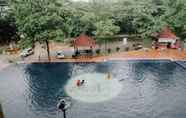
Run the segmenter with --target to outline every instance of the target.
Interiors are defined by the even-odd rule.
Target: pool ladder
[[[186,69],[186,62],[184,61],[175,61],[176,64],[180,66],[184,69]]]

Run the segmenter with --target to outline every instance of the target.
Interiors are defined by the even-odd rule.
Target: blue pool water
[[[67,95],[64,91],[64,87],[70,78],[87,73],[104,73],[111,72],[114,79],[118,79],[123,86],[122,90],[118,96],[110,100],[99,103],[86,103],[72,99],[72,107],[67,112],[67,118],[186,118],[186,70],[176,63],[168,61],[109,61],[111,62],[97,63],[63,63],[43,64],[15,65],[5,69],[0,72],[0,101],[2,104],[5,115],[5,118],[57,118],[57,112],[56,105],[61,96]]]

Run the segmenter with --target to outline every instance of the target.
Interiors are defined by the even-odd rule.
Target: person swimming
[[[81,85],[81,81],[79,80],[78,81],[77,79],[76,84],[78,87]]]
[[[112,79],[110,71],[107,75],[107,79],[109,80]]]
[[[82,86],[85,82],[85,80],[82,80],[81,83]]]
[[[80,81],[82,80],[77,80],[76,84],[78,87],[83,85],[85,82],[85,80]]]

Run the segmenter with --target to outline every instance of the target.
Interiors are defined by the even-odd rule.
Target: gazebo
[[[161,43],[175,43],[176,40],[179,39],[170,29],[169,27],[164,27],[158,35],[158,42]]]
[[[155,43],[158,43],[158,47],[161,48],[175,48],[176,49],[180,47],[180,44],[179,39],[171,30],[168,26],[163,28],[162,29],[157,35],[156,38],[157,38],[157,42]]]
[[[83,54],[92,54],[92,48],[95,48],[96,44],[96,41],[93,39],[84,34],[81,34],[81,35],[74,39],[73,42],[74,49],[76,50],[76,55]]]

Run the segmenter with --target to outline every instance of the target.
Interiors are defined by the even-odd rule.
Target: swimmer
[[[109,81],[112,77],[111,78],[111,74],[110,71],[107,75],[107,78]]]
[[[76,84],[78,87],[82,86],[85,82],[85,80],[80,81],[82,80],[77,80]]]
[[[85,80],[82,80],[81,83],[82,86],[85,82]]]
[[[77,80],[76,85],[79,87],[81,85],[81,81],[79,80]]]

